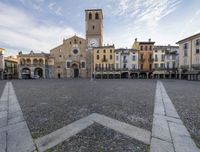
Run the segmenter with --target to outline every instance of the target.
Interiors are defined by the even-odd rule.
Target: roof
[[[123,48],[117,48],[119,49],[115,49],[115,52],[123,51],[121,52],[126,51],[137,51],[137,49],[133,49]]]
[[[104,46],[94,47],[94,49],[99,49],[110,48],[114,48],[116,46],[112,45],[106,45],[108,46]]]
[[[167,45],[156,45],[153,47],[158,49],[169,48],[175,48],[179,49],[179,46],[175,46]]]
[[[102,9],[87,9],[84,11],[102,11]]]
[[[144,41],[140,42],[137,43],[141,44],[154,44],[156,42],[150,41]]]
[[[198,37],[200,37],[200,33],[198,33],[196,34],[181,40],[176,43],[177,44],[179,44],[191,39]]]

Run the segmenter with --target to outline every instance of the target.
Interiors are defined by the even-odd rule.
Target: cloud
[[[58,5],[54,2],[50,2],[52,3],[49,3],[48,7],[51,12],[53,12],[53,14],[55,14],[59,16],[63,15],[62,14],[62,10],[61,7],[57,6]]]
[[[0,34],[1,32],[0,41],[0,45],[4,45],[4,47],[12,49],[16,49],[16,48],[24,50],[40,50],[46,52],[47,52],[54,47],[62,43],[62,38],[67,35],[71,35],[75,33],[76,33],[74,29],[70,27],[66,26],[53,25],[49,25],[39,24],[36,19],[32,18],[29,14],[20,10],[19,10],[12,6],[4,4],[0,2]]]
[[[139,24],[142,22],[144,26],[145,26],[148,28],[154,30],[152,29],[156,28],[157,23],[164,17],[176,10],[176,9],[182,1],[183,0],[117,0],[117,2],[112,2],[114,6],[114,3],[117,4],[116,9],[110,8],[113,14],[117,16],[120,16],[124,18],[129,22],[132,24]]]

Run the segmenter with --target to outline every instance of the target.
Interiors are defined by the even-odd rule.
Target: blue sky
[[[155,45],[165,45],[169,44],[174,45],[179,40],[186,37],[200,32],[200,0],[58,0],[0,0],[0,47],[6,48],[7,55],[12,55],[18,53],[18,51],[28,52],[31,50],[38,52],[47,52],[54,47],[62,43],[62,38],[72,36],[76,33],[77,36],[85,37],[85,18],[84,9],[100,8],[103,9],[104,17],[104,43],[115,44],[116,48],[121,47],[131,47],[136,37],[142,41],[147,40],[150,38],[157,43]]]

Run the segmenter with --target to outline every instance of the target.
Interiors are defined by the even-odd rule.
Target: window
[[[200,50],[199,52],[199,48],[196,49],[196,54],[199,54]]]
[[[99,55],[97,55],[97,60],[99,60]]]
[[[164,68],[164,63],[161,63],[160,66],[162,68]]]
[[[143,64],[141,64],[140,69],[143,70]]]
[[[78,54],[78,50],[77,49],[73,49],[73,54]]]
[[[150,51],[152,50],[152,46],[149,47]]]
[[[116,63],[116,69],[119,69],[119,65],[120,64]]]
[[[123,68],[126,69],[126,64],[125,65],[124,63]]]
[[[95,19],[99,19],[99,14],[97,12],[95,15]]]
[[[103,61],[106,61],[106,55],[103,55]]]
[[[196,46],[199,46],[200,44],[200,39],[197,39],[196,42]]]
[[[146,45],[145,47],[145,51],[149,50],[148,49]]]
[[[140,47],[141,51],[143,51],[143,46]]]
[[[168,61],[167,63],[167,69],[169,69],[169,67],[170,63]]]
[[[188,49],[188,44],[186,42],[184,45],[184,49]]]
[[[70,44],[71,46],[71,42],[70,40]]]
[[[161,56],[161,60],[164,61],[165,57],[166,56],[162,54]]]
[[[89,13],[89,18],[91,21],[92,17],[92,13]]]
[[[171,63],[174,65],[172,65],[174,70],[176,67],[176,63],[175,62]]]
[[[57,68],[62,68],[59,66],[57,66]]]
[[[94,24],[92,28],[93,28],[94,31],[95,27]]]
[[[116,56],[116,60],[118,61],[119,60],[119,56]]]
[[[132,69],[135,69],[136,65],[135,67],[135,64],[132,64]]]
[[[156,53],[155,57],[155,61],[158,61],[158,55]]]
[[[80,41],[79,43],[81,44],[83,42]]]
[[[152,64],[150,64],[149,67],[150,70],[152,70]]]
[[[62,56],[63,55],[59,55],[60,59]]]
[[[71,62],[69,61],[67,61],[67,68],[70,68],[71,66]]]
[[[112,53],[112,49],[111,48],[110,53]]]
[[[132,61],[135,61],[136,60],[136,56],[134,54],[132,57]]]
[[[156,62],[154,65],[155,69],[158,68],[158,64]]]
[[[103,52],[106,53],[106,50],[104,48]]]
[[[112,60],[112,55],[110,55],[110,60]]]
[[[99,53],[99,50],[97,50],[97,53]]]
[[[172,57],[172,60],[176,60],[176,56],[174,54]]]
[[[142,60],[143,58],[143,54],[142,53],[140,57],[141,57]]]
[[[81,61],[81,66],[82,68],[86,68],[86,65],[84,61],[82,63]]]
[[[184,56],[187,56],[187,49],[185,49],[184,52]]]
[[[155,52],[158,52],[158,50],[155,50]]]
[[[77,40],[75,38],[74,40],[74,44],[77,44]]]

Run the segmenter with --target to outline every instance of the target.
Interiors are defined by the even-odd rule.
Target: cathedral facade
[[[91,10],[85,10],[86,32],[86,37],[85,39],[77,36],[76,35],[72,37],[67,39],[63,39],[63,43],[60,45],[50,50],[50,54],[54,59],[54,78],[78,78],[76,77],[86,78],[91,76],[92,60],[93,59],[92,54],[93,56],[92,48],[102,46],[103,40],[103,14],[101,9],[93,9]]]

